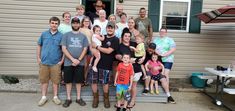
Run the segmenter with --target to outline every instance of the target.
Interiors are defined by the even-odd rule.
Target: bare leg
[[[133,81],[131,92],[132,99],[131,100],[130,105],[129,103],[130,107],[134,106],[136,98],[137,90],[137,82],[135,81]]]
[[[97,84],[93,84],[91,85],[93,93],[97,93],[98,91],[98,85]]]
[[[67,97],[68,100],[71,100],[71,95],[72,83],[66,83],[66,87]]]
[[[155,85],[155,90],[156,92],[154,93],[159,94],[158,85],[158,81],[154,81]]]
[[[94,64],[92,68],[95,72],[98,72],[97,65],[100,59],[100,53],[97,49],[94,54],[95,58]]]
[[[159,81],[161,81],[162,86],[166,93],[169,93],[169,86],[167,81],[166,78],[163,78]]]
[[[105,84],[104,86],[103,84],[103,91],[104,93],[108,93],[109,91],[109,84]]]
[[[54,96],[57,96],[58,94],[58,84],[53,83],[53,92]]]
[[[89,55],[86,56],[86,61],[84,67],[84,76],[86,82],[87,80],[88,71],[90,60],[91,60],[91,56]]]
[[[145,80],[147,76],[146,77],[146,72],[145,68],[143,64],[141,64],[141,68],[144,75],[143,78],[143,80]]]
[[[154,84],[154,80],[151,80],[150,85],[150,92],[152,95],[154,90],[153,86]]]
[[[145,79],[145,89],[149,89],[150,80],[150,76],[146,76],[149,78]]]
[[[169,86],[169,76],[170,70],[169,69],[165,69],[164,74],[166,77],[166,79]]]
[[[77,85],[76,83],[77,96],[77,100],[79,100],[81,96],[80,97],[81,91],[81,84],[79,82]]]
[[[41,85],[41,89],[42,93],[41,91],[42,95],[42,96],[46,96],[46,95],[48,91],[48,83],[42,83]]]

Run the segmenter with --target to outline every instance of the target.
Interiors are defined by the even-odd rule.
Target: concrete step
[[[152,94],[142,95],[143,87],[142,85],[138,85],[137,88],[137,94],[136,101],[139,102],[161,102],[166,103],[167,101],[167,96],[163,90],[163,89],[160,85],[159,88],[159,92],[160,92],[157,96],[156,94]],[[84,86],[86,87],[82,87],[81,92],[81,97],[86,101],[93,101],[92,90],[90,86]],[[112,86],[110,86],[109,93],[110,97],[110,101],[116,101],[116,87]],[[59,96],[61,100],[66,100],[66,90],[65,86],[60,86],[59,91]],[[74,101],[76,98],[76,90],[75,85],[73,85],[71,97]],[[103,91],[101,90],[99,92],[99,100],[102,101],[103,99]],[[99,87],[98,89],[102,89],[102,86],[97,86]]]

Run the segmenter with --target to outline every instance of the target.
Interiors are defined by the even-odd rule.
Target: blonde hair
[[[85,10],[85,6],[83,5],[78,5],[77,7],[76,5],[76,10],[80,9],[81,8]]]

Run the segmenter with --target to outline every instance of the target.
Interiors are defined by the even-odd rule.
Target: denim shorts
[[[167,69],[171,70],[173,65],[173,62],[163,62],[164,68]]]

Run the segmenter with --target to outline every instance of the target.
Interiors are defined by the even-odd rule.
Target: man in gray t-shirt
[[[86,55],[88,46],[89,44],[86,36],[80,32],[79,31],[80,26],[80,22],[79,18],[75,17],[76,18],[73,18],[71,22],[72,24],[72,31],[65,34],[64,35],[61,42],[62,48],[62,50],[65,56],[64,67],[64,81],[66,84],[67,99],[63,105],[63,107],[69,107],[69,106],[72,102],[71,95],[72,83],[75,82],[76,84],[77,93],[77,97],[76,102],[82,106],[86,105],[85,100],[84,102],[80,95],[81,89],[81,85],[84,81],[84,56]]]

